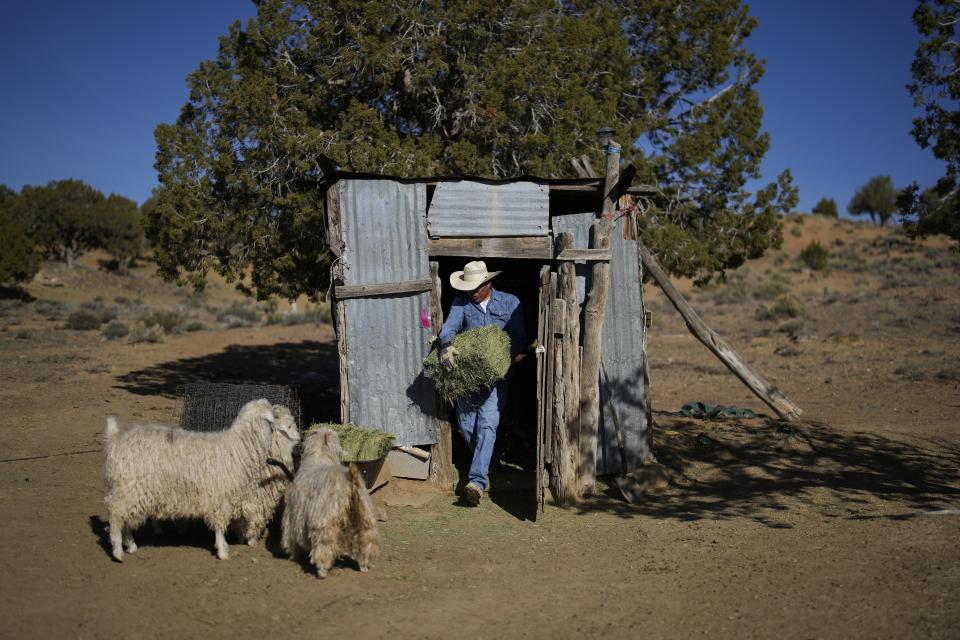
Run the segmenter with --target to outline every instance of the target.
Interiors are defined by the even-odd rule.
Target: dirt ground
[[[691,400],[769,411],[690,335],[658,290],[648,285],[647,302],[654,314],[648,343],[655,408],[655,454],[671,475],[671,486],[632,507],[609,493],[566,510],[549,505],[534,523],[511,516],[510,501],[523,499],[504,488],[476,509],[457,506],[455,496],[427,492],[418,507],[388,506],[381,557],[366,575],[345,563],[322,582],[280,552],[274,531],[259,547],[231,546],[231,559],[219,562],[212,553],[212,535],[198,527],[180,535],[139,534],[140,552],[115,564],[106,552],[100,438],[107,413],[129,420],[176,421],[178,385],[203,378],[300,385],[310,412],[329,411],[337,395],[335,350],[327,323],[266,325],[214,320],[216,308],[237,300],[227,286],[213,288],[201,302],[150,279],[148,264],[129,278],[101,273],[90,260],[73,272],[52,264],[26,289],[37,301],[21,302],[7,295],[0,319],[0,572],[0,637],[19,638],[477,637],[956,638],[960,627],[960,429],[960,261],[941,239],[913,245],[891,230],[806,216],[786,219],[784,248],[743,269],[723,286],[696,292],[683,283],[695,308],[738,351],[804,409],[804,424],[789,426],[764,416],[748,419],[694,419],[678,411]],[[52,312],[39,301],[88,302],[98,295],[121,306],[121,321],[151,305],[177,307],[207,328],[173,334],[155,344],[102,339],[99,332],[62,329],[67,310]],[[831,250],[829,271],[801,268],[797,255],[814,238]],[[781,288],[796,296],[804,310],[797,318],[770,316]]]

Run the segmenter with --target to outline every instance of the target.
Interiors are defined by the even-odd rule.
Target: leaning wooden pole
[[[638,237],[637,246],[643,264],[673,305],[683,317],[690,332],[721,360],[735,375],[784,420],[791,421],[798,420],[803,411],[788,399],[778,388],[770,383],[744,361],[717,333],[707,326],[676,289],[648,249]]]

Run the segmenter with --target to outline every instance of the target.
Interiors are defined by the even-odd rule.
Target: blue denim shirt
[[[440,345],[448,345],[459,332],[494,324],[507,332],[511,342],[511,355],[516,355],[526,348],[526,334],[522,310],[518,298],[511,294],[492,289],[486,312],[480,305],[472,302],[467,294],[459,294],[454,298],[448,315],[439,334]]]

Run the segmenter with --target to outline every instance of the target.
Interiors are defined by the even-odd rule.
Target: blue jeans
[[[488,486],[488,473],[497,433],[497,429],[507,394],[507,383],[504,379],[489,390],[462,397],[457,401],[457,412],[460,429],[465,440],[473,452],[473,457],[469,472],[468,481],[476,484],[486,490]]]

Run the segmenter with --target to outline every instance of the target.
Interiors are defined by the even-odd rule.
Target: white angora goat
[[[105,500],[108,509],[112,556],[120,562],[124,552],[133,553],[137,548],[131,533],[148,519],[200,518],[214,531],[217,557],[225,559],[229,556],[224,534],[231,522],[236,521],[250,543],[258,538],[280,499],[286,480],[279,470],[266,464],[269,457],[278,458],[289,466],[292,462],[292,448],[299,440],[299,433],[289,410],[263,399],[247,402],[229,428],[219,432],[195,432],[153,424],[138,425],[120,434],[116,416],[107,418],[104,472],[108,488]]]

